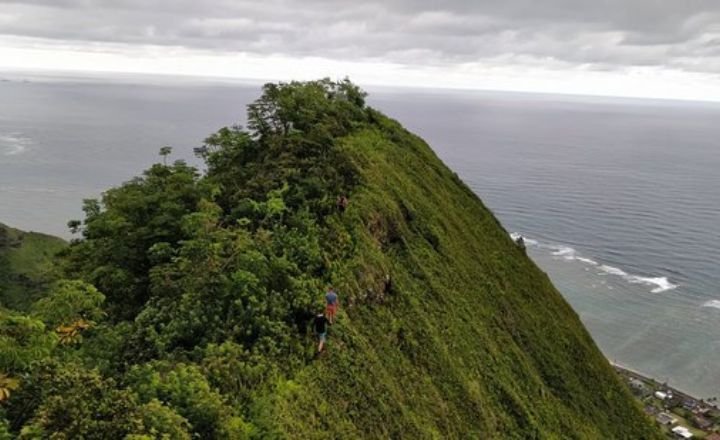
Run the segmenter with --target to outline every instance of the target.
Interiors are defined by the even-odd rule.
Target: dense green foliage
[[[265,85],[262,97],[248,108],[248,130],[231,126],[209,137],[200,153],[208,167],[204,174],[180,161],[167,165],[168,148],[161,149],[163,164],[85,204],[85,220],[69,223],[80,236],[63,253],[56,266],[63,279],[47,285],[46,294],[25,312],[3,311],[0,327],[0,368],[11,396],[2,405],[0,432],[27,438],[125,438],[129,439],[248,438],[576,438],[652,439],[658,435],[632,400],[569,306],[469,189],[439,161],[425,143],[382,114],[365,106],[364,93],[351,83],[326,81]],[[343,305],[338,323],[331,327],[327,352],[316,359],[308,321],[323,305],[322,291],[330,284],[339,290]],[[349,195],[349,206],[343,211],[335,204],[340,195]]]

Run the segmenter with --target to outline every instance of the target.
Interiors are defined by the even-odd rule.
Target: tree
[[[8,410],[9,419],[15,429],[20,430],[19,438],[98,439],[120,439],[131,433],[142,432],[143,427],[136,395],[129,390],[118,388],[114,380],[102,377],[97,371],[88,370],[77,364],[49,362],[38,366],[27,379],[27,383],[10,400]]]
[[[79,278],[95,286],[106,295],[109,313],[113,320],[131,319],[138,313],[149,297],[149,273],[153,263],[149,250],[158,243],[165,243],[174,248],[184,237],[180,222],[184,216],[195,211],[198,202],[207,191],[198,184],[198,171],[181,162],[177,162],[171,166],[155,165],[145,172],[142,176],[104,193],[102,203],[86,200],[83,239],[72,243],[65,256],[64,265],[68,278]]]
[[[57,343],[57,338],[55,334],[47,331],[43,321],[5,310],[0,310],[0,372],[10,375],[25,372],[32,362],[48,357]]]
[[[34,303],[32,307],[33,313],[50,327],[54,329],[63,326],[67,326],[82,321],[89,325],[102,318],[104,314],[101,307],[106,297],[92,285],[80,280],[62,280],[57,282],[52,286],[48,295]]]
[[[357,182],[357,172],[345,155],[341,154],[335,141],[367,123],[370,113],[365,107],[364,92],[348,81],[335,82],[326,79],[318,81],[271,84],[264,85],[262,96],[248,107],[248,132],[239,127],[225,128],[207,139],[203,155],[208,165],[208,180],[223,190],[216,200],[230,216],[229,221],[235,221],[244,214],[246,206],[253,202],[264,202],[269,193],[288,187],[283,196],[285,205],[293,209],[306,208],[320,220],[334,208],[333,202],[339,194],[348,193]]]
[[[138,413],[142,424],[142,428],[136,432],[126,437],[125,440],[130,440],[134,439],[139,440],[152,440],[156,439],[165,440],[190,440],[192,427],[187,420],[172,409],[156,399],[151,399],[150,401],[139,408]]]
[[[71,220],[69,221],[68,221],[67,225],[69,229],[72,234],[76,234],[81,231],[82,223],[80,220]]]
[[[228,341],[219,345],[213,344],[209,345],[205,351],[202,366],[204,372],[211,384],[237,406],[241,408],[249,408],[255,393],[263,387],[272,384],[280,376],[278,366],[274,363],[269,361],[266,356],[259,352],[254,353],[238,344]]]
[[[328,277],[328,214],[334,213],[337,194],[350,194],[358,181],[358,172],[342,148],[341,138],[365,126],[371,114],[365,107],[363,92],[348,82],[321,81],[267,85],[262,96],[248,108],[249,130],[236,126],[219,130],[197,152],[205,159],[208,171],[202,178],[196,169],[178,161],[168,166],[169,146],[159,150],[163,160],[129,182],[105,192],[101,200],[84,200],[84,220],[69,223],[73,232],[82,232],[65,253],[62,265],[67,280],[58,283],[32,309],[34,319],[46,323],[56,343],[74,343],[84,338],[83,345],[53,352],[66,363],[53,372],[75,388],[79,379],[62,371],[71,361],[100,369],[82,372],[94,391],[91,397],[39,376],[43,367],[34,367],[29,382],[19,390],[32,405],[22,411],[13,403],[13,428],[42,437],[52,434],[86,436],[90,428],[135,439],[200,437],[243,438],[251,434],[253,426],[242,418],[248,416],[257,392],[305,364],[304,328],[309,310],[316,309],[317,294]],[[123,418],[104,406],[111,396],[142,409]],[[104,409],[105,425],[95,425],[84,404],[66,401],[68,395]],[[63,421],[60,405],[67,405],[76,422]],[[91,332],[85,331],[104,317],[108,317]]]
[[[182,364],[172,365],[160,362],[135,367],[128,373],[128,380],[132,387],[138,394],[141,401],[150,403],[154,401],[162,402],[186,419],[190,424],[194,433],[201,438],[246,438],[249,434],[251,427],[242,421],[233,408],[227,405],[222,397],[212,389],[199,368],[193,365]]]
[[[172,152],[172,147],[168,146],[162,146],[159,151],[159,155],[163,157],[163,165],[167,166],[167,158]]]

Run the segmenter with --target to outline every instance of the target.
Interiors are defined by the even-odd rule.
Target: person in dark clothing
[[[349,202],[348,198],[344,195],[342,195],[338,197],[337,202],[336,201],[338,210],[342,213],[343,212],[347,209]]]
[[[315,317],[313,326],[319,342],[317,352],[318,354],[322,352],[326,341],[327,336],[328,324],[329,320],[325,317],[324,313],[320,313]]]

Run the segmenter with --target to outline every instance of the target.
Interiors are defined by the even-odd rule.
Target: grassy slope
[[[13,245],[0,247],[0,305],[16,309],[24,310],[34,298],[46,278],[51,266],[50,262],[53,256],[67,244],[62,239],[49,235],[33,232],[25,232],[0,224],[0,228],[5,230],[10,241]]]
[[[330,331],[328,352],[289,381],[279,385],[276,395],[256,407],[257,418],[279,435],[295,438],[546,438],[631,439],[660,438],[633,401],[572,310],[542,272],[514,244],[492,214],[466,186],[438,160],[424,142],[383,117],[384,130],[367,130],[343,140],[345,149],[362,171],[364,182],[352,196],[348,211],[331,219],[328,237],[336,246],[331,277],[345,302],[339,321]],[[384,293],[383,274],[392,274],[393,288]]]

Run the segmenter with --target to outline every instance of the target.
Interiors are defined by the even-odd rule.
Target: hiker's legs
[[[318,345],[318,349],[317,352],[320,353],[323,351],[325,342],[326,340],[326,334],[324,333],[318,336],[319,341]]]
[[[335,305],[328,305],[326,308],[326,317],[327,317],[330,324],[334,324],[334,322],[336,314],[337,306]]]

